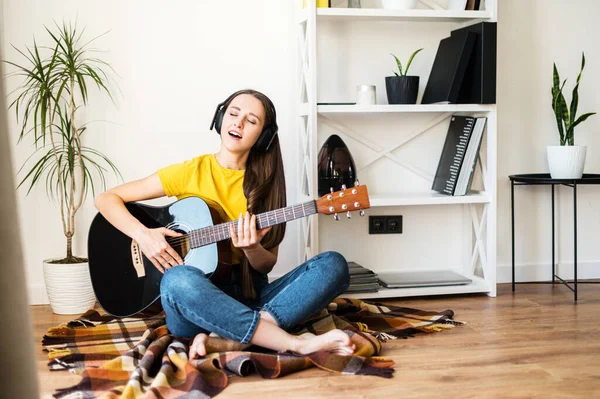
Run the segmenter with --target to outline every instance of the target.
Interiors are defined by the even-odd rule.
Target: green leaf
[[[563,111],[562,102],[564,102],[564,98],[562,94],[562,89],[567,80],[560,86],[560,79],[558,71],[554,63],[553,80],[553,85],[552,92],[553,98],[552,107],[554,111],[558,129],[559,132],[560,144],[564,146],[565,138],[565,128],[563,128]]]
[[[570,137],[571,146],[572,145],[573,139],[574,128],[578,125],[586,120],[591,116],[596,114],[596,112],[592,112],[590,113],[586,113],[580,116],[570,127],[568,132],[568,136]]]
[[[577,78],[576,84],[574,88],[573,88],[571,105],[570,108],[570,124],[572,125],[575,119],[578,106],[578,90],[583,70],[585,66],[585,57],[583,52],[582,57],[581,68]]]
[[[405,73],[407,76],[409,68],[412,62],[414,57],[421,51],[424,49],[422,48],[417,50],[416,50],[410,57],[408,61],[406,66]]]
[[[402,65],[400,61],[395,55],[390,53],[394,58],[396,62],[399,72],[399,76],[402,76],[403,74],[402,69]]]

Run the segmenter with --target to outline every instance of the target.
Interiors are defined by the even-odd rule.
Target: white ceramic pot
[[[416,8],[416,6],[417,0],[382,0],[382,4],[384,9],[398,9],[403,10],[408,9],[412,9]]]
[[[578,179],[582,177],[585,163],[586,153],[586,146],[547,146],[547,153],[549,169],[552,178],[559,179]]]
[[[53,260],[45,260],[43,263],[44,276],[47,293],[53,312],[57,314],[82,314],[94,307],[96,300],[91,281],[88,263],[64,264],[60,264],[48,263]]]
[[[466,7],[467,0],[448,0],[448,4],[447,9],[449,10],[460,11],[464,11]]]

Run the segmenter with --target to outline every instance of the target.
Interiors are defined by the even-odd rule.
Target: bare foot
[[[194,339],[190,346],[189,355],[189,359],[192,360],[204,356],[209,353],[219,352],[236,351],[243,350],[249,347],[251,344],[245,344],[232,340],[223,338],[211,337],[203,333],[199,333]]]
[[[354,354],[355,346],[351,341],[350,337],[344,332],[342,330],[336,329],[321,335],[316,335],[308,333],[301,336],[297,343],[297,347],[292,351],[301,354],[307,354],[319,351],[325,351],[344,356],[348,356]]]

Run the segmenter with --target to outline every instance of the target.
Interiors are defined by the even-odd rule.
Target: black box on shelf
[[[472,54],[477,34],[468,31],[464,31],[443,39],[440,42],[421,102],[422,104],[447,103],[453,104],[457,103],[464,76]]]
[[[481,22],[476,24],[451,31],[451,36],[458,35],[464,35],[464,32],[471,32],[476,34],[475,45],[466,70],[458,97],[457,103],[466,104],[496,104],[496,72],[497,50],[497,22]]]

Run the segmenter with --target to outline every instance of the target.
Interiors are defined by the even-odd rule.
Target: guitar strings
[[[239,221],[238,219],[217,225],[209,226],[186,233],[179,237],[166,237],[166,241],[171,245],[178,245],[195,238],[190,235],[193,234],[198,234],[199,231],[206,229],[207,231],[211,229],[215,230],[217,233],[217,237],[220,238],[221,233],[225,235],[224,239],[230,238],[229,233],[229,227],[232,223],[237,233],[237,225]],[[258,221],[268,223],[269,220],[268,213],[273,213],[276,220],[278,213],[285,218],[285,210],[289,208],[282,208],[257,215]],[[292,212],[295,216],[295,211],[298,207],[302,207],[302,212],[305,216],[306,211],[304,208],[304,204],[300,204],[290,207],[292,208]],[[209,234],[204,237],[214,237],[216,234]],[[218,226],[228,225],[226,227],[218,227]],[[198,238],[203,239],[202,234]],[[317,209],[310,209],[311,212]]]
[[[216,232],[216,235],[219,239],[222,233],[226,236],[222,239],[231,238],[228,236],[229,232],[229,226],[234,223],[234,228],[237,232],[237,228],[238,220],[236,220],[224,223],[217,225],[209,226],[186,233],[179,237],[167,237],[166,239],[168,243],[174,245],[179,244],[193,238],[190,234],[198,234],[199,231],[206,229],[207,231],[213,229],[213,234],[208,233],[205,237],[209,238],[215,236],[214,232]],[[268,223],[268,217],[264,214],[260,214],[265,216],[256,215],[260,222]],[[286,216],[283,210],[277,210],[272,212],[281,211],[282,216]],[[227,227],[217,227],[227,225]],[[198,238],[203,238],[201,234]]]

